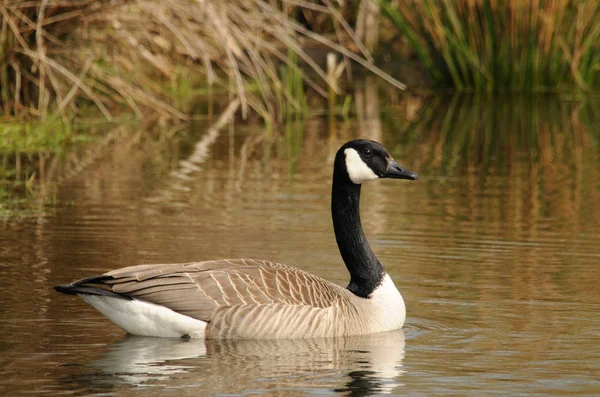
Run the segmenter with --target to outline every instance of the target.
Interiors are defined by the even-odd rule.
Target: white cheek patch
[[[356,184],[361,184],[366,181],[371,180],[379,178],[368,165],[362,160],[360,156],[356,150],[351,148],[344,149],[346,167],[347,171],[352,182]]]

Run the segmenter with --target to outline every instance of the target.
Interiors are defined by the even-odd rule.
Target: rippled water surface
[[[279,139],[256,128],[238,125],[217,133],[207,131],[207,125],[198,125],[169,139],[146,139],[134,142],[126,135],[118,138],[101,157],[78,172],[63,178],[53,203],[34,216],[12,216],[2,220],[0,234],[0,366],[0,395],[191,395],[301,395],[324,394],[361,395],[600,395],[600,175],[598,106],[538,98],[480,103],[477,99],[408,98],[381,112],[366,111],[356,122],[317,117],[287,128]],[[420,181],[383,180],[364,184],[361,214],[368,239],[405,298],[408,314],[405,329],[387,334],[330,340],[210,342],[129,337],[78,298],[55,293],[51,286],[128,265],[242,257],[268,259],[298,266],[342,285],[348,277],[337,251],[329,214],[331,162],[339,145],[355,136],[382,140],[402,165],[420,174]]]

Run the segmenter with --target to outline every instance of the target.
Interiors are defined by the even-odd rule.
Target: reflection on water
[[[596,394],[600,387],[599,316],[600,210],[599,105],[592,100],[560,102],[546,97],[495,98],[455,97],[378,96],[372,84],[357,94],[357,120],[345,121],[315,116],[293,126],[279,138],[245,125],[210,132],[204,124],[168,139],[146,139],[135,146],[123,135],[99,161],[62,183],[53,208],[32,217],[4,219],[0,231],[0,296],[0,394],[151,395],[273,394],[278,395],[319,394],[507,395]],[[298,266],[342,285],[348,281],[335,244],[329,213],[331,162],[340,143],[358,136],[376,138],[389,147],[399,162],[420,174],[419,182],[380,181],[364,185],[362,219],[371,244],[405,297],[408,319],[403,332],[359,338],[300,341],[210,342],[124,337],[121,331],[79,300],[52,292],[53,285],[130,264],[177,262],[241,256],[273,260]]]
[[[86,387],[93,390],[112,385],[126,384],[138,387],[147,387],[168,382],[169,388],[182,389],[201,386],[194,392],[203,395],[213,395],[217,393],[241,393],[260,390],[272,392],[279,390],[298,389],[308,392],[333,389],[353,395],[387,394],[400,385],[405,344],[403,330],[375,335],[329,339],[241,341],[213,341],[127,337],[110,346],[104,356],[92,362],[89,369],[98,369],[104,376],[82,378]]]

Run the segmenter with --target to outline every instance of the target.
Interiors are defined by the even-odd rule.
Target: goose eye
[[[364,157],[371,157],[373,154],[372,150],[370,148],[366,148],[362,150],[362,153]]]

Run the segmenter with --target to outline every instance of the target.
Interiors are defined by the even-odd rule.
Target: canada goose
[[[130,334],[163,337],[189,337],[255,339],[322,337],[363,334],[400,329],[405,322],[405,305],[401,295],[368,244],[360,223],[359,206],[361,183],[378,178],[417,179],[417,174],[400,167],[381,144],[367,140],[354,140],[345,144],[338,150],[334,162],[331,209],[335,236],[342,257],[351,277],[348,286],[344,288],[297,268],[271,262],[246,259],[218,260],[179,264],[160,264],[131,266],[55,287],[58,292],[78,295]]]

